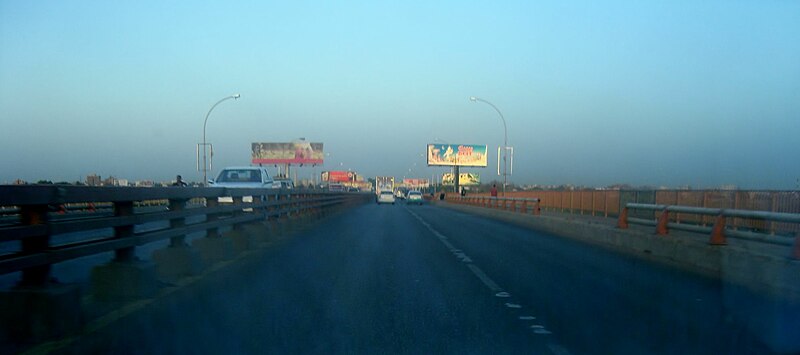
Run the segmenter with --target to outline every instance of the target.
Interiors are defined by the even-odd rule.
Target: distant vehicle
[[[406,196],[406,203],[409,204],[415,204],[422,205],[423,201],[422,193],[421,192],[416,190],[413,190],[408,192]]]
[[[283,189],[294,189],[295,186],[293,180],[286,178],[278,178],[274,179],[273,187]]]
[[[405,197],[404,192],[400,190],[396,190],[395,193],[395,197],[398,199],[404,199]]]
[[[394,191],[394,177],[388,176],[377,176],[375,182],[375,191],[378,196],[382,191]]]
[[[390,203],[394,205],[395,203],[395,197],[391,190],[382,190],[378,195],[376,201],[376,203],[380,204],[383,203]]]
[[[355,187],[349,187],[348,190],[348,192],[360,192],[359,188]]]
[[[243,167],[228,167],[223,169],[219,174],[216,180],[209,180],[209,187],[243,188],[274,188],[274,181],[264,167],[253,167],[245,166]],[[233,199],[230,195],[217,198],[220,203],[233,203]],[[253,202],[253,196],[243,196],[242,202]]]

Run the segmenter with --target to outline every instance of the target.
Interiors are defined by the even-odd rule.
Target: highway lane
[[[335,217],[266,250],[263,257],[236,267],[236,271],[212,277],[200,286],[183,290],[170,299],[120,320],[72,344],[64,353],[112,350],[119,353],[319,353],[535,353],[539,354],[642,353],[769,353],[743,325],[733,322],[721,306],[722,286],[715,281],[681,273],[568,240],[433,206],[378,205],[368,204]]]

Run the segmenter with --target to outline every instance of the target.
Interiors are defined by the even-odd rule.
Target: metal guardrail
[[[447,196],[447,200],[452,202],[502,210],[517,212],[525,214],[540,215],[541,211],[540,203],[540,199],[536,198],[509,198],[497,197],[475,196]]]
[[[204,231],[209,238],[219,237],[219,228],[263,220],[270,220],[308,213],[363,197],[356,194],[296,190],[167,187],[159,188],[52,186],[0,186],[0,207],[5,212],[0,227],[0,243],[20,242],[20,250],[0,256],[0,274],[22,271],[21,286],[45,285],[49,278],[51,265],[68,260],[105,252],[115,251],[116,260],[134,260],[134,247],[169,238],[174,243],[182,243],[187,234]],[[54,245],[51,236],[59,234],[108,229],[114,230],[108,237],[74,241],[66,244]],[[134,226],[157,221],[169,221],[169,227],[134,234]],[[185,223],[187,217],[201,216],[204,221],[191,224]],[[222,204],[217,201],[221,197],[232,197],[233,204]],[[245,203],[246,196],[252,196],[252,203]],[[74,210],[62,209],[70,205],[76,206]]]
[[[617,218],[627,203],[635,203],[669,205],[738,210],[749,210],[785,213],[800,213],[800,191],[752,190],[530,190],[526,191],[507,191],[505,197],[540,198],[540,206],[544,211]],[[771,234],[792,234],[800,232],[800,224],[736,217],[729,221],[728,226],[745,229],[767,231]],[[676,221],[703,224],[713,224],[713,218],[705,215],[685,214],[676,214]],[[474,194],[477,196],[488,196],[488,192]],[[638,211],[639,217],[646,215],[646,211]]]
[[[670,229],[682,230],[710,234],[709,245],[727,245],[727,236],[765,243],[787,246],[794,246],[793,258],[800,259],[800,232],[795,236],[788,236],[764,233],[760,233],[756,231],[739,230],[738,227],[726,228],[729,219],[741,218],[761,220],[771,222],[779,222],[800,224],[800,214],[775,212],[683,206],[655,204],[627,203],[620,214],[617,225],[618,228],[625,229],[631,224],[647,225],[656,227],[656,234],[663,235],[668,234]],[[712,228],[700,225],[681,223],[677,218],[677,213],[694,215],[711,216],[715,218]],[[629,210],[640,210],[651,211],[659,213],[658,218],[654,220],[639,218],[629,217]]]

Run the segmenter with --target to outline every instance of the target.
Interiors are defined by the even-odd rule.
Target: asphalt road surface
[[[266,250],[261,258],[180,292],[165,301],[141,310],[73,343],[63,352],[162,353],[349,354],[353,353],[470,354],[660,354],[769,354],[768,348],[726,310],[724,296],[729,289],[716,281],[677,271],[581,243],[434,206],[398,205],[367,204],[329,219]]]

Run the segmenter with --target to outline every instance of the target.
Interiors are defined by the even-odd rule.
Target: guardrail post
[[[667,235],[669,231],[667,226],[669,219],[669,213],[667,209],[665,208],[659,217],[657,224],[656,230],[656,234],[661,235]]]
[[[105,301],[122,301],[153,296],[157,291],[157,280],[155,266],[153,262],[138,260],[135,254],[135,246],[130,246],[115,250],[115,258],[107,264],[95,267],[91,272],[91,290],[95,299]],[[133,201],[114,202],[114,215],[118,218],[130,217],[134,215]],[[134,224],[125,224],[114,228],[116,239],[134,238]]]
[[[541,209],[540,204],[541,200],[539,199],[537,199],[534,203],[533,209],[531,213],[534,215],[539,216],[541,213]]]
[[[527,214],[528,212],[528,200],[526,199],[527,200],[523,200],[522,207],[520,213]]]
[[[194,240],[192,246],[196,248],[205,265],[210,265],[216,262],[227,260],[233,257],[233,248],[231,239],[222,237],[219,233],[219,227],[207,228],[205,237]],[[215,208],[219,206],[218,198],[213,197],[211,198],[206,198],[206,208]],[[206,213],[206,223],[218,221],[220,212]]]
[[[22,269],[22,277],[18,284],[9,290],[0,292],[0,330],[7,338],[17,342],[38,341],[61,336],[77,331],[81,327],[82,319],[80,287],[74,284],[62,284],[50,282],[50,264]],[[48,223],[48,205],[24,205],[20,207],[21,222],[26,225],[40,225]],[[49,246],[49,235],[45,234],[22,239],[22,251],[33,253],[46,251]]]
[[[231,225],[231,230],[227,232],[224,236],[225,239],[229,239],[233,250],[236,253],[240,253],[249,250],[255,243],[251,238],[250,234],[244,232],[242,228],[242,223]],[[240,216],[247,212],[255,213],[256,212],[254,208],[244,207],[248,205],[244,201],[244,196],[233,197],[233,206],[242,206],[242,209],[238,209],[233,212],[233,216]],[[258,200],[261,197],[253,195],[251,198],[251,204]]]
[[[157,250],[153,252],[153,259],[156,264],[156,271],[159,278],[164,281],[173,283],[183,277],[198,275],[203,270],[203,263],[198,253],[188,246],[185,240],[185,235],[170,238],[170,244],[165,248]],[[168,203],[169,210],[175,212],[184,210],[187,200],[183,199],[170,199]],[[185,226],[185,218],[182,217],[170,219],[170,228],[181,228]]]
[[[628,214],[629,212],[628,207],[624,207],[621,212],[618,219],[617,228],[622,229],[628,229],[629,227],[628,220]]]
[[[714,245],[727,245],[724,232],[726,219],[722,214],[717,216],[716,221],[712,229],[712,232],[710,237],[709,244]]]
[[[20,206],[20,212],[21,222],[25,225],[42,225],[48,223],[48,205],[34,205],[32,206]],[[50,264],[28,268],[22,271],[22,278],[18,286],[40,286],[46,284],[50,273],[51,265]],[[21,240],[22,251],[26,253],[32,253],[46,251],[49,246],[50,236],[46,234],[37,236],[29,237]]]

